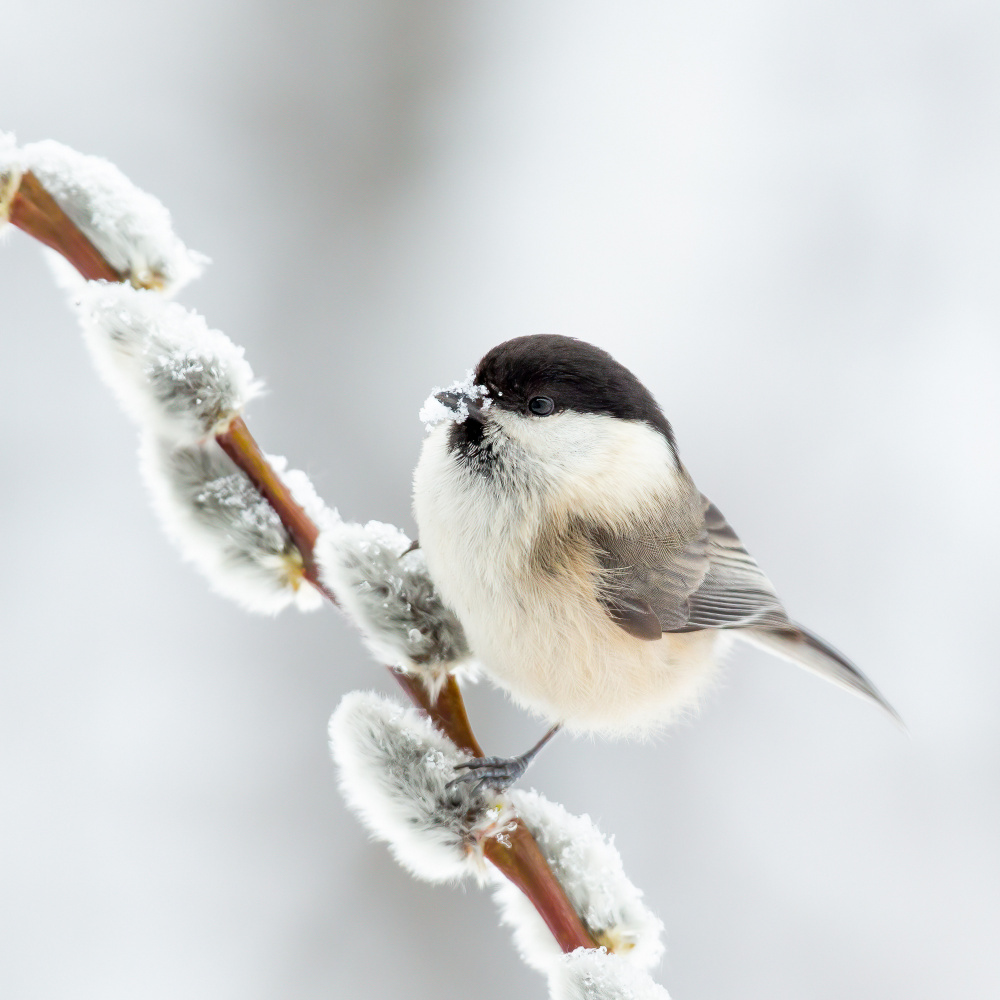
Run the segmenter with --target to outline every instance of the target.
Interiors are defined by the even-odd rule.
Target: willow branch
[[[485,857],[530,899],[564,952],[597,947],[544,858],[531,832],[517,819],[504,839],[490,838],[483,843]],[[302,558],[302,576],[334,604],[337,598],[321,581],[313,550],[320,532],[273,469],[241,417],[235,417],[215,438],[220,447],[246,476],[274,510]],[[126,281],[126,277],[113,268],[88,238],[78,228],[31,172],[24,172],[17,191],[10,196],[8,216],[10,223],[59,253],[88,280]],[[473,733],[459,686],[450,674],[436,700],[432,702],[423,683],[414,676],[393,669],[394,678],[420,709],[460,748],[476,756],[484,755]]]
[[[18,190],[11,198],[8,221],[28,235],[61,254],[87,280],[123,281],[125,277],[110,265],[92,243],[75,225],[33,174],[29,170],[21,176]]]
[[[456,746],[475,757],[485,756],[472,731],[459,686],[453,675],[449,674],[436,701],[432,702],[422,681],[414,675],[390,668],[397,681],[416,706],[428,716],[438,729],[446,733]]]
[[[304,578],[336,605],[336,598],[321,580],[315,559],[314,550],[319,531],[270,464],[250,432],[242,417],[235,417],[224,430],[215,435],[215,439],[222,449],[246,475],[275,512],[301,556]]]

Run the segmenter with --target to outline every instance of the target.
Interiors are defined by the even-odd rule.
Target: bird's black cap
[[[559,335],[533,335],[514,338],[492,348],[480,361],[475,374],[475,384],[486,386],[494,406],[529,413],[528,402],[536,396],[546,396],[554,401],[556,410],[571,410],[584,413],[602,413],[623,419],[644,421],[662,433],[674,448],[675,442],[671,427],[652,395],[634,375],[605,351],[577,339]]]

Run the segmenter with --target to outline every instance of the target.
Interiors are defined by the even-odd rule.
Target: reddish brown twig
[[[122,281],[126,277],[111,266],[90,241],[72,222],[55,200],[30,171],[23,174],[17,191],[10,201],[9,222],[29,235],[61,254],[88,280]]]
[[[594,948],[598,946],[574,909],[561,885],[553,874],[535,839],[522,820],[517,819],[505,838],[493,837],[486,840],[483,846],[484,856],[508,879],[529,898],[564,952],[570,952],[580,948]]]
[[[456,746],[475,757],[485,756],[472,731],[459,686],[453,675],[448,676],[436,701],[431,702],[425,684],[414,675],[390,668],[396,680],[418,708],[422,710],[440,730],[446,733]]]
[[[485,857],[530,899],[564,951],[597,946],[546,862],[535,839],[519,819],[506,832],[505,838],[488,838],[483,845]],[[319,531],[269,463],[241,417],[236,417],[215,437],[220,446],[250,480],[275,511],[302,559],[302,577],[336,604],[335,596],[321,582],[313,551]],[[113,268],[30,172],[24,173],[17,191],[10,199],[9,222],[64,256],[85,278],[124,281],[127,277]],[[475,756],[484,755],[473,733],[458,684],[450,675],[433,703],[420,679],[393,669],[393,675],[407,694],[456,745]]]
[[[288,488],[269,463],[241,417],[236,417],[229,422],[226,429],[216,434],[215,439],[222,449],[245,474],[277,514],[302,559],[302,577],[319,590],[335,604],[337,600],[321,580],[314,555],[314,548],[319,532],[317,527],[294,498]]]

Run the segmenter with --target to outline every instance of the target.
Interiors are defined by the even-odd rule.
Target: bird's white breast
[[[449,424],[435,428],[427,438],[414,477],[414,511],[428,568],[445,601],[454,608],[482,665],[520,704],[572,729],[623,733],[647,730],[690,706],[710,675],[720,634],[712,631],[670,634],[652,642],[636,639],[614,624],[597,600],[598,567],[590,548],[573,524],[583,518],[614,527],[634,526],[652,499],[691,488],[664,437],[647,425],[600,416],[565,412],[546,419],[543,455],[529,422],[515,414],[491,413],[504,437],[504,468],[487,477],[462,461],[448,447]]]

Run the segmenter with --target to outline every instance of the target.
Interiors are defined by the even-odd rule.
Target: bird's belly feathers
[[[521,705],[573,730],[599,731],[612,736],[648,732],[693,708],[712,675],[721,633],[708,631],[664,635],[652,643],[631,637],[608,619],[595,622],[592,612],[576,613],[568,602],[540,605],[537,601],[534,606],[503,615],[489,614],[488,609],[468,607],[458,611],[468,631],[472,648],[492,677]]]
[[[723,634],[713,630],[663,635],[658,641],[637,640],[615,625],[597,601],[594,568],[583,559],[563,558],[544,568],[539,565],[536,540],[528,535],[530,525],[539,521],[515,509],[506,510],[494,494],[487,504],[464,490],[449,490],[449,469],[434,466],[426,451],[418,468],[414,507],[429,571],[445,601],[455,609],[466,631],[473,652],[486,671],[523,706],[574,730],[621,734],[646,732],[692,707],[709,679]]]

